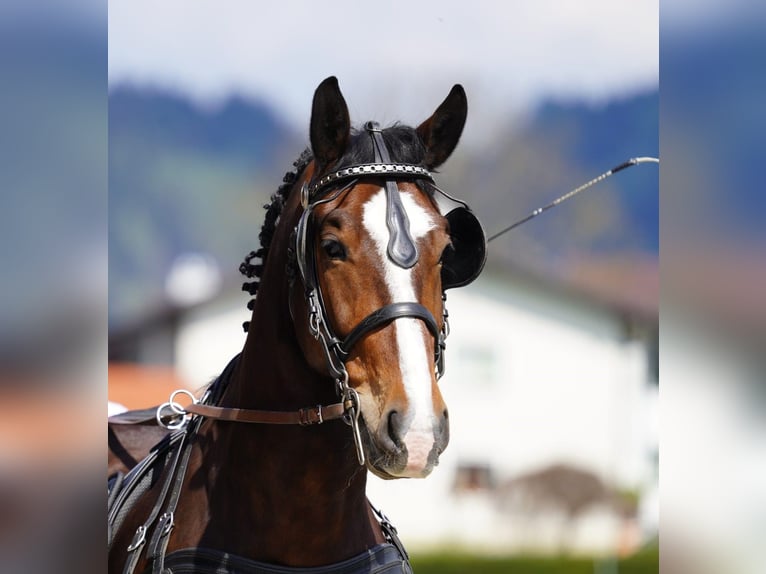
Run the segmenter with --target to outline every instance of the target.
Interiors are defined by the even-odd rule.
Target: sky
[[[521,114],[545,98],[585,100],[596,103],[658,87],[659,1],[623,2],[608,0],[463,1],[455,0],[407,2],[400,0],[364,2],[350,0],[259,2],[248,0],[209,2],[182,0],[111,0],[109,4],[109,88],[121,85],[151,87],[186,94],[203,105],[216,106],[233,94],[266,101],[297,129],[307,130],[312,92],[325,77],[336,74],[348,102],[354,124],[373,118],[384,123],[400,120],[413,125],[429,116],[454,83],[462,83],[468,93],[470,113],[465,138],[475,137],[499,118]]]

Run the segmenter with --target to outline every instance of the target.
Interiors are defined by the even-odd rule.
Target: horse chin
[[[402,478],[391,474],[390,474],[384,470],[376,467],[369,463],[369,460],[366,465],[367,469],[373,474],[382,479],[387,480],[392,480]]]

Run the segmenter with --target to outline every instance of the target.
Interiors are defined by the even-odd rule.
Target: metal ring
[[[180,415],[173,410],[170,402],[166,402],[157,407],[155,415],[158,424],[163,427],[170,430],[177,430],[182,428],[187,424],[189,417]],[[169,408],[174,412],[170,416],[171,418],[170,422],[165,422],[162,418],[162,409]],[[181,417],[174,422],[173,418]]]
[[[171,393],[168,404],[173,412],[179,415],[186,415],[187,413],[185,409],[181,405],[175,401],[175,397],[179,394],[185,395],[191,398],[192,404],[196,404],[198,402],[196,397],[189,391],[185,389],[179,389]]]

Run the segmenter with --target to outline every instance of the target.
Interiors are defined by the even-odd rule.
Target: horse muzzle
[[[441,416],[432,416],[425,421],[411,420],[394,410],[389,411],[386,416],[382,417],[375,431],[371,432],[367,424],[363,425],[363,443],[367,453],[368,469],[378,476],[385,479],[404,478],[423,478],[429,475],[438,462],[440,454],[446,449],[449,439],[449,424],[446,409]]]

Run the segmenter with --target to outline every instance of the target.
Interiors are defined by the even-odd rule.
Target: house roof
[[[182,378],[176,373],[172,367],[155,365],[149,366],[130,363],[112,363],[108,366],[108,400],[123,405],[129,410],[152,407],[167,401],[171,393],[176,390],[188,388]]]
[[[514,277],[560,297],[586,301],[620,314],[649,322],[657,322],[659,310],[659,265],[656,257],[638,254],[631,256],[581,256],[575,259],[561,261],[554,267],[546,269],[516,261],[503,261],[488,264],[488,269],[502,280]]]

